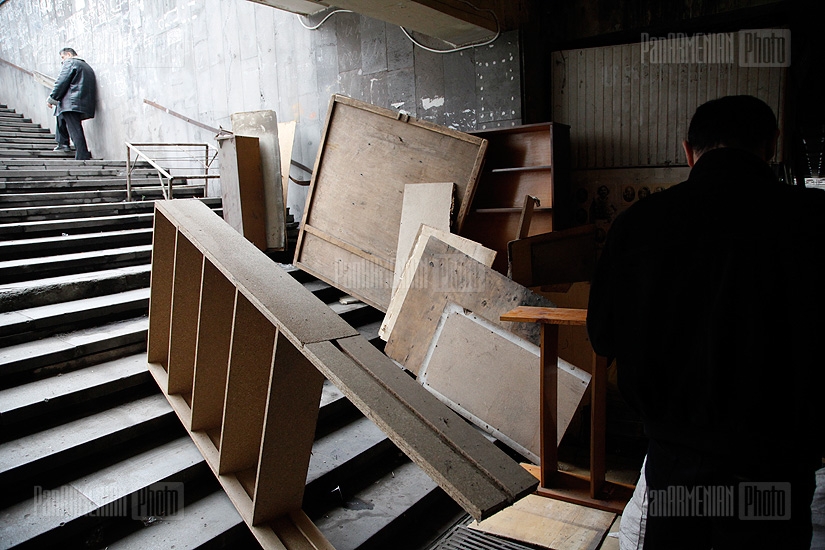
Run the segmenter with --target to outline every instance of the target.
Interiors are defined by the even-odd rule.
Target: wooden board
[[[551,302],[443,242],[430,238],[415,269],[414,274],[385,348],[386,354],[417,375],[424,360],[446,304],[452,302],[497,325],[501,326],[534,344],[539,345],[540,327],[533,323],[512,323],[499,321],[499,316],[519,305],[527,305],[553,307]]]
[[[263,171],[258,137],[234,136],[222,136],[218,141],[220,147],[219,158],[221,169],[220,179],[223,216],[227,223],[261,250],[265,250],[267,245]]]
[[[313,172],[293,263],[305,271],[385,312],[390,302],[401,215],[404,185],[426,182],[454,182],[456,186],[455,205],[457,231],[462,226],[470,204],[486,150],[486,140],[335,94],[331,99],[322,140]]]
[[[536,464],[540,463],[540,386],[539,381],[540,349],[496,325],[465,311],[462,307],[449,303],[445,308],[418,377],[421,384],[454,410]],[[590,375],[560,359],[558,370],[558,397],[557,438],[560,442],[588,387]]]
[[[332,382],[403,451],[471,515],[476,518],[486,518],[533,491],[535,478],[523,476],[524,470],[476,430],[424,389],[360,335],[331,342],[311,344],[305,348],[314,364]]]
[[[276,251],[283,250],[286,245],[285,210],[285,192],[283,187],[281,149],[279,132],[280,128],[275,112],[270,110],[232,113],[230,117],[234,135],[257,137],[259,141],[264,201],[264,220],[266,249]],[[291,156],[291,140],[289,147]]]
[[[535,495],[529,495],[512,506],[483,521],[470,523],[470,528],[534,545],[551,550],[596,550],[616,518],[616,514]]]
[[[397,249],[396,254],[393,287],[393,293],[396,291],[401,274],[415,242],[416,237],[422,224],[444,231],[449,233],[453,203],[454,183],[428,183],[426,184],[409,184],[405,185],[404,191]]]
[[[277,125],[280,162],[280,170],[282,178],[283,201],[284,207],[288,204],[287,200],[288,196],[289,179],[296,126],[296,121],[290,121],[286,122],[279,122]]]
[[[508,245],[509,276],[515,281],[528,287],[587,281],[591,279],[595,270],[596,256],[596,226],[592,224],[567,230],[545,233],[512,241]]]
[[[413,249],[404,267],[397,291],[393,295],[389,306],[379,331],[379,335],[384,341],[388,340],[415,274],[415,270],[425,249],[427,243],[430,237],[436,238],[473,258],[486,266],[491,266],[496,256],[496,252],[477,243],[454,234],[438,230],[423,224],[419,229]]]

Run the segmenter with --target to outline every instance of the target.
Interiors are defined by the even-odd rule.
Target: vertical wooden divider
[[[276,342],[274,365],[269,380],[266,412],[255,484],[253,525],[268,521],[301,507],[318,414],[324,378],[320,371],[279,331]]]
[[[193,386],[191,427],[191,431],[219,429],[222,421],[233,322],[236,288],[207,258],[204,262],[201,284],[201,293]]]
[[[221,437],[218,474],[225,474],[257,467],[270,377],[274,356],[274,350],[277,328],[239,291],[236,298]]]
[[[202,270],[204,260],[203,255],[179,231],[176,240],[174,270],[172,292],[168,360],[168,394],[191,394],[194,371]]]
[[[168,361],[169,339],[169,329],[171,313],[172,286],[174,265],[175,243],[177,231],[174,225],[163,216],[155,214],[154,218],[151,275],[151,288],[149,314],[149,335],[147,347],[147,359],[149,363],[160,364],[165,369]]]

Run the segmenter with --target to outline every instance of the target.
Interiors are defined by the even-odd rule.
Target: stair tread
[[[143,253],[150,253],[152,248],[151,244],[99,250],[88,252],[82,252],[16,260],[9,260],[0,262],[0,272],[7,271],[17,268],[26,268],[30,270],[34,270],[39,266],[50,264],[74,262],[99,259],[101,261],[109,261],[115,256],[135,255]]]
[[[27,369],[55,363],[56,357],[74,357],[76,353],[81,353],[85,347],[95,348],[127,338],[145,337],[148,326],[148,316],[142,316],[135,319],[114,322],[104,325],[51,336],[36,341],[17,344],[0,349],[0,375]]]
[[[387,437],[372,421],[365,417],[361,417],[339,429],[316,440],[313,445],[307,476],[307,484],[316,481],[329,472],[340,467],[346,463],[381,444],[388,441]]]
[[[171,407],[162,394],[155,394],[113,407],[109,409],[4,443],[0,443],[0,474],[6,474],[55,454],[89,443],[107,436],[160,417],[173,414]]]
[[[139,375],[148,372],[145,354],[141,353],[120,358],[87,367],[58,376],[54,376],[18,386],[0,390],[0,418],[6,424],[6,417],[25,409],[33,407],[45,401],[49,401]]]
[[[36,248],[42,245],[53,244],[57,246],[63,246],[86,242],[93,242],[105,240],[115,240],[121,237],[136,236],[152,236],[152,228],[137,228],[132,229],[105,231],[97,233],[85,233],[68,235],[41,237],[4,241],[0,241],[0,253],[11,253],[15,250],[23,250],[27,248]]]
[[[327,512],[323,516],[313,519],[316,525],[336,550],[356,550],[438,488],[434,481],[414,463],[406,462],[393,470],[391,474],[383,477],[356,494],[340,507]]]
[[[0,331],[9,334],[24,329],[27,325],[36,327],[43,325],[45,321],[51,320],[56,323],[65,321],[66,316],[74,319],[84,314],[88,315],[100,310],[119,305],[148,302],[150,292],[148,288],[142,288],[113,294],[57,303],[4,313],[0,313]]]
[[[128,266],[112,269],[107,269],[82,273],[65,275],[29,281],[10,283],[0,285],[0,299],[4,293],[12,294],[32,289],[36,287],[41,287],[46,290],[50,290],[68,284],[87,281],[97,281],[109,278],[118,278],[127,275],[145,273],[150,272],[150,265],[146,264],[134,266]]]
[[[41,206],[8,207],[0,210],[0,222],[5,218],[10,217],[56,215],[68,213],[78,213],[83,214],[89,212],[115,210],[131,210],[154,209],[154,201],[134,201],[130,202],[124,201],[114,202],[83,204],[68,204]]]
[[[189,437],[180,437],[115,463],[94,473],[74,480],[40,495],[18,503],[0,512],[0,540],[5,541],[3,545],[14,546],[56,529],[71,521],[158,482],[170,478],[204,461],[194,444]],[[220,508],[222,514],[231,518],[233,513],[240,519],[224,492],[219,492],[229,504],[229,509],[225,506]],[[196,511],[185,509],[184,517]],[[219,498],[208,502],[221,504]],[[40,509],[42,513],[31,513]]]
[[[180,550],[200,548],[230,529],[244,523],[229,498],[223,491],[217,491],[191,504],[187,504],[183,518],[171,520],[161,518],[150,526],[135,532],[107,546],[108,550],[143,550],[147,548],[173,548]]]

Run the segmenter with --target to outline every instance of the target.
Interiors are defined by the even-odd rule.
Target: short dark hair
[[[690,122],[687,139],[691,147],[699,154],[718,147],[728,147],[745,150],[759,154],[772,146],[777,130],[777,121],[772,109],[763,101],[750,95],[738,95],[718,98],[707,102],[698,107]]]
[[[71,48],[67,47],[64,48],[59,51],[60,54],[64,53],[68,53],[72,55],[73,56],[77,56],[77,54],[75,50]]]

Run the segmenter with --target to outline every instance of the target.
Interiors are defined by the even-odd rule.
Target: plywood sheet
[[[404,189],[398,244],[396,254],[393,285],[393,294],[397,288],[399,280],[405,264],[414,245],[416,236],[422,224],[444,231],[449,233],[453,201],[454,183],[427,183],[425,184],[407,184]]]
[[[261,250],[265,250],[267,246],[265,221],[266,217],[264,198],[264,188],[259,139],[255,137],[232,135],[221,137],[218,141],[220,147],[219,158],[221,169],[220,179],[223,216],[227,223]]]
[[[398,287],[393,294],[391,301],[379,331],[379,335],[384,341],[388,340],[415,273],[416,268],[425,249],[428,240],[433,237],[451,246],[487,266],[491,266],[496,256],[496,252],[470,240],[457,235],[436,229],[426,225],[421,225],[416,236],[415,243],[402,272]]]
[[[456,186],[455,203],[457,230],[462,225],[472,198],[486,149],[486,140],[335,94],[331,100],[323,136],[311,181],[294,260],[296,266],[383,311],[389,307],[400,225],[404,185],[426,182],[454,182]],[[317,245],[318,240],[347,252],[342,255],[330,254],[327,247]],[[360,268],[367,276],[335,281],[344,272],[356,276]]]
[[[260,150],[261,172],[263,177],[264,223],[266,250],[283,250],[286,242],[285,215],[285,196],[282,177],[282,164],[279,130],[280,126],[277,122],[276,112],[269,110],[233,113],[230,117],[233,131],[236,135],[249,136],[258,138]],[[291,154],[291,141],[289,146]]]
[[[533,323],[513,323],[500,321],[498,317],[519,305],[554,307],[551,301],[538,295],[447,244],[431,237],[427,242],[385,348],[386,354],[417,375],[424,360],[446,304],[452,302],[471,311],[477,315],[506,329],[536,345],[539,345],[540,327]]]
[[[616,518],[616,514],[541,496],[529,495],[512,506],[483,521],[470,523],[470,528],[534,545],[551,550],[596,550]]]
[[[454,304],[447,304],[419,374],[419,382],[445,403],[475,424],[535,463],[540,463],[540,348],[487,321]],[[562,438],[588,386],[590,375],[560,359],[558,370],[558,442]]]
[[[278,132],[278,139],[280,162],[280,167],[283,196],[283,205],[288,205],[287,198],[289,183],[289,179],[296,126],[296,121],[289,121],[287,122],[280,122],[277,124]]]

